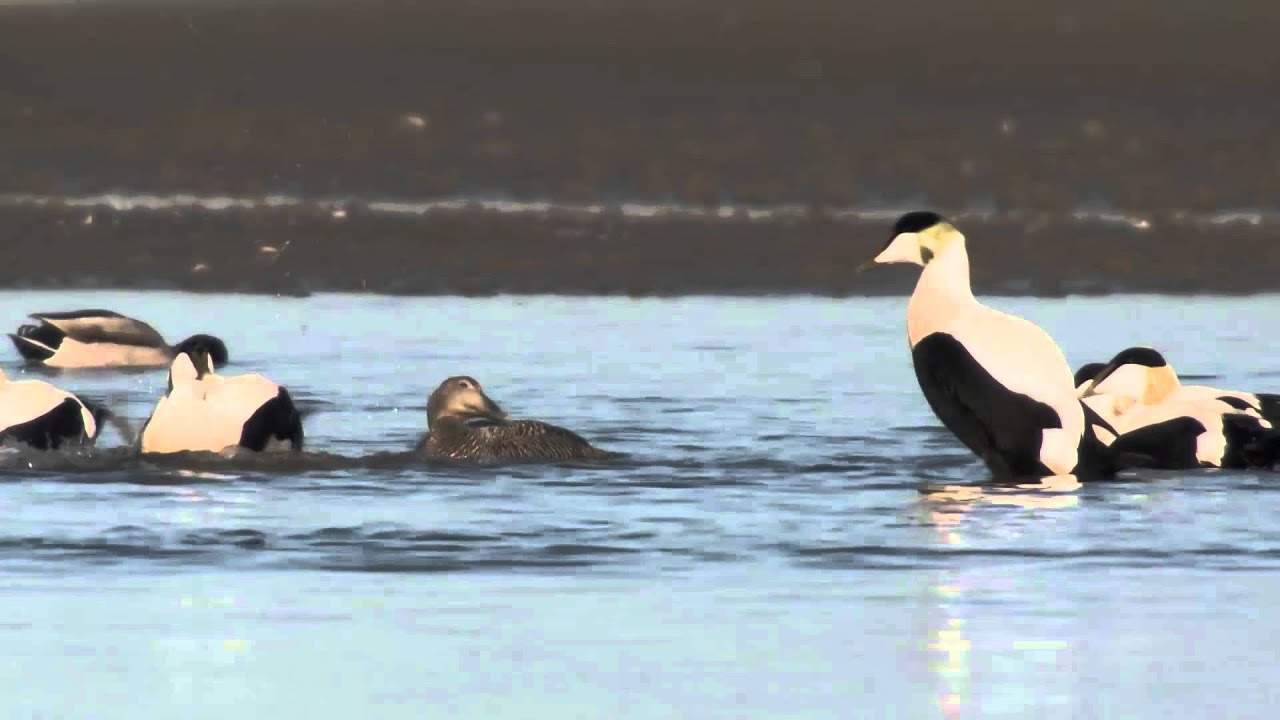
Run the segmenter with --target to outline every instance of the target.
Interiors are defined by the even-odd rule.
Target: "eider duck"
[[[1133,347],[1120,352],[1108,364],[1088,364],[1076,372],[1077,389],[1084,402],[1121,434],[1113,440],[1100,435],[1115,453],[1147,457],[1145,465],[1158,469],[1227,468],[1271,468],[1280,458],[1280,436],[1273,423],[1259,411],[1264,406],[1271,410],[1275,405],[1254,395],[1199,386],[1183,386],[1160,353],[1151,348]]]
[[[301,417],[287,390],[259,374],[253,374],[225,377],[215,374],[215,366],[206,350],[198,348],[192,351],[178,354],[171,365],[168,391],[159,401],[141,432],[140,449],[142,453],[209,452],[220,453],[242,448],[256,452],[267,450],[301,450],[303,445]]]
[[[9,336],[17,350],[27,363],[56,368],[143,367],[162,367],[168,365],[179,353],[203,347],[218,366],[225,365],[229,357],[224,342],[210,335],[197,334],[173,346],[168,345],[158,331],[147,323],[108,310],[90,309],[67,312],[35,313],[28,316],[39,323],[22,325]]]
[[[15,441],[39,450],[55,450],[65,445],[91,445],[96,441],[102,422],[108,414],[105,408],[86,401],[47,382],[39,380],[10,381],[0,369],[0,442]]]
[[[455,376],[445,380],[430,396],[427,411],[428,433],[418,445],[417,452],[425,457],[486,462],[507,461],[561,461],[613,457],[613,453],[596,448],[572,431],[543,422],[531,420],[510,420],[500,406],[485,394],[479,382],[469,376]]]
[[[1107,424],[1085,407],[1076,395],[1072,372],[1060,348],[1044,330],[1025,319],[984,306],[972,293],[965,237],[949,222],[935,212],[915,211],[899,217],[882,252],[859,267],[859,272],[884,263],[909,263],[924,267],[907,307],[907,333],[916,375],[924,395],[933,412],[958,439],[980,457],[997,479],[1070,475],[1086,478],[1110,475],[1114,470],[1114,458],[1094,432]]]
[[[1218,399],[1185,397],[1153,405],[1137,404],[1112,419],[1111,424],[1121,434],[1109,443],[1112,451],[1130,458],[1143,458],[1141,465],[1155,469],[1176,470],[1202,468],[1272,468],[1280,457],[1280,436],[1269,422],[1241,404],[1235,405]],[[1107,399],[1107,395],[1092,395],[1085,401],[1096,410],[1099,406],[1093,401]]]
[[[1220,399],[1234,405],[1242,403],[1272,423],[1280,423],[1280,395],[1227,390],[1197,385],[1182,385],[1178,375],[1162,354],[1153,348],[1137,346],[1124,349],[1106,363],[1089,363],[1077,370],[1075,380],[1077,388],[1082,397],[1097,394],[1111,394],[1122,411],[1136,403],[1151,405],[1186,398]]]

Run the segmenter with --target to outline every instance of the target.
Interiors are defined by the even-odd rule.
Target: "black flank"
[[[983,460],[996,478],[1003,479],[1049,475],[1053,473],[1039,460],[1043,429],[1062,427],[1061,419],[1051,407],[1024,394],[1012,392],[993,378],[955,337],[944,333],[934,333],[921,340],[912,350],[915,371],[923,394],[936,415],[949,430]]]
[[[276,397],[263,404],[244,424],[239,446],[257,452],[263,451],[273,437],[278,440],[292,442],[292,451],[300,451],[303,446],[303,429],[300,415],[287,390],[281,386]]]
[[[39,450],[57,450],[66,442],[81,443],[88,440],[85,430],[80,403],[68,397],[61,404],[39,417],[20,424],[14,425],[0,431],[0,439],[4,440],[13,439]]]

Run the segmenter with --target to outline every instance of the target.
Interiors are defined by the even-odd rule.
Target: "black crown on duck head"
[[[912,211],[901,216],[896,222],[892,231],[893,238],[902,233],[919,232],[945,221],[943,217],[936,212],[928,211]]]

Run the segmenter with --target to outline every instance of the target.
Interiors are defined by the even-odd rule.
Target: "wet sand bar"
[[[894,268],[855,277],[854,268],[884,244],[886,223],[812,217],[769,220],[738,218],[625,217],[615,212],[592,217],[574,213],[512,214],[475,210],[440,212],[420,217],[369,214],[353,208],[340,220],[327,211],[291,209],[206,213],[45,208],[7,209],[7,232],[16,237],[0,266],[0,287],[50,287],[152,288],[296,294],[320,291],[478,295],[509,293],[620,294],[639,295],[808,293],[841,296],[908,292],[913,283],[911,270]],[[981,292],[1020,295],[1103,294],[1117,292],[1262,292],[1277,289],[1274,227],[1246,224],[1190,225],[1156,217],[1148,229],[1103,222],[1046,223],[1036,218],[992,221],[969,217],[961,224],[970,237],[975,288]]]
[[[0,8],[0,192],[71,196],[104,192],[377,199],[496,197],[616,206],[629,201],[705,206],[798,204],[815,209],[808,219],[779,221],[534,217],[475,212],[413,217],[353,217],[346,221],[295,211],[205,213],[100,211],[88,227],[83,209],[0,207],[8,255],[0,268],[0,284],[49,286],[94,284],[269,290],[287,287],[415,292],[881,292],[886,280],[846,277],[884,228],[822,220],[825,208],[931,206],[945,211],[987,207],[1011,217],[1049,216],[1050,220],[971,223],[979,286],[1010,292],[1148,290],[1245,292],[1280,288],[1277,227],[1160,220],[1280,206],[1280,4],[1260,0],[1232,4],[1084,1],[1042,4],[998,0],[973,7],[944,0],[745,2],[588,0],[436,2],[315,0],[152,2],[102,2]],[[1152,218],[1152,230],[1071,222],[1080,208]],[[290,241],[289,250],[264,271],[257,248]]]

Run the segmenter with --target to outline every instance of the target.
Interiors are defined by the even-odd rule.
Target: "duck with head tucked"
[[[427,409],[428,433],[418,445],[417,452],[427,458],[492,462],[512,461],[525,462],[549,462],[616,457],[615,453],[596,448],[583,438],[570,430],[536,420],[512,420],[500,406],[485,394],[479,382],[468,376],[455,376],[445,380],[430,396]]]
[[[211,335],[197,334],[173,346],[168,345],[160,333],[147,323],[109,310],[89,309],[66,312],[34,313],[28,316],[39,323],[22,325],[9,336],[18,352],[28,364],[56,368],[161,367],[168,365],[178,354],[202,348],[219,367],[228,363],[228,351],[223,341]]]
[[[168,391],[158,402],[140,435],[141,453],[211,452],[226,453],[241,448],[252,451],[284,450],[301,451],[303,444],[303,431],[300,414],[287,390],[258,373],[224,377],[215,373],[215,365],[206,349],[198,348],[178,355],[171,366]]]

